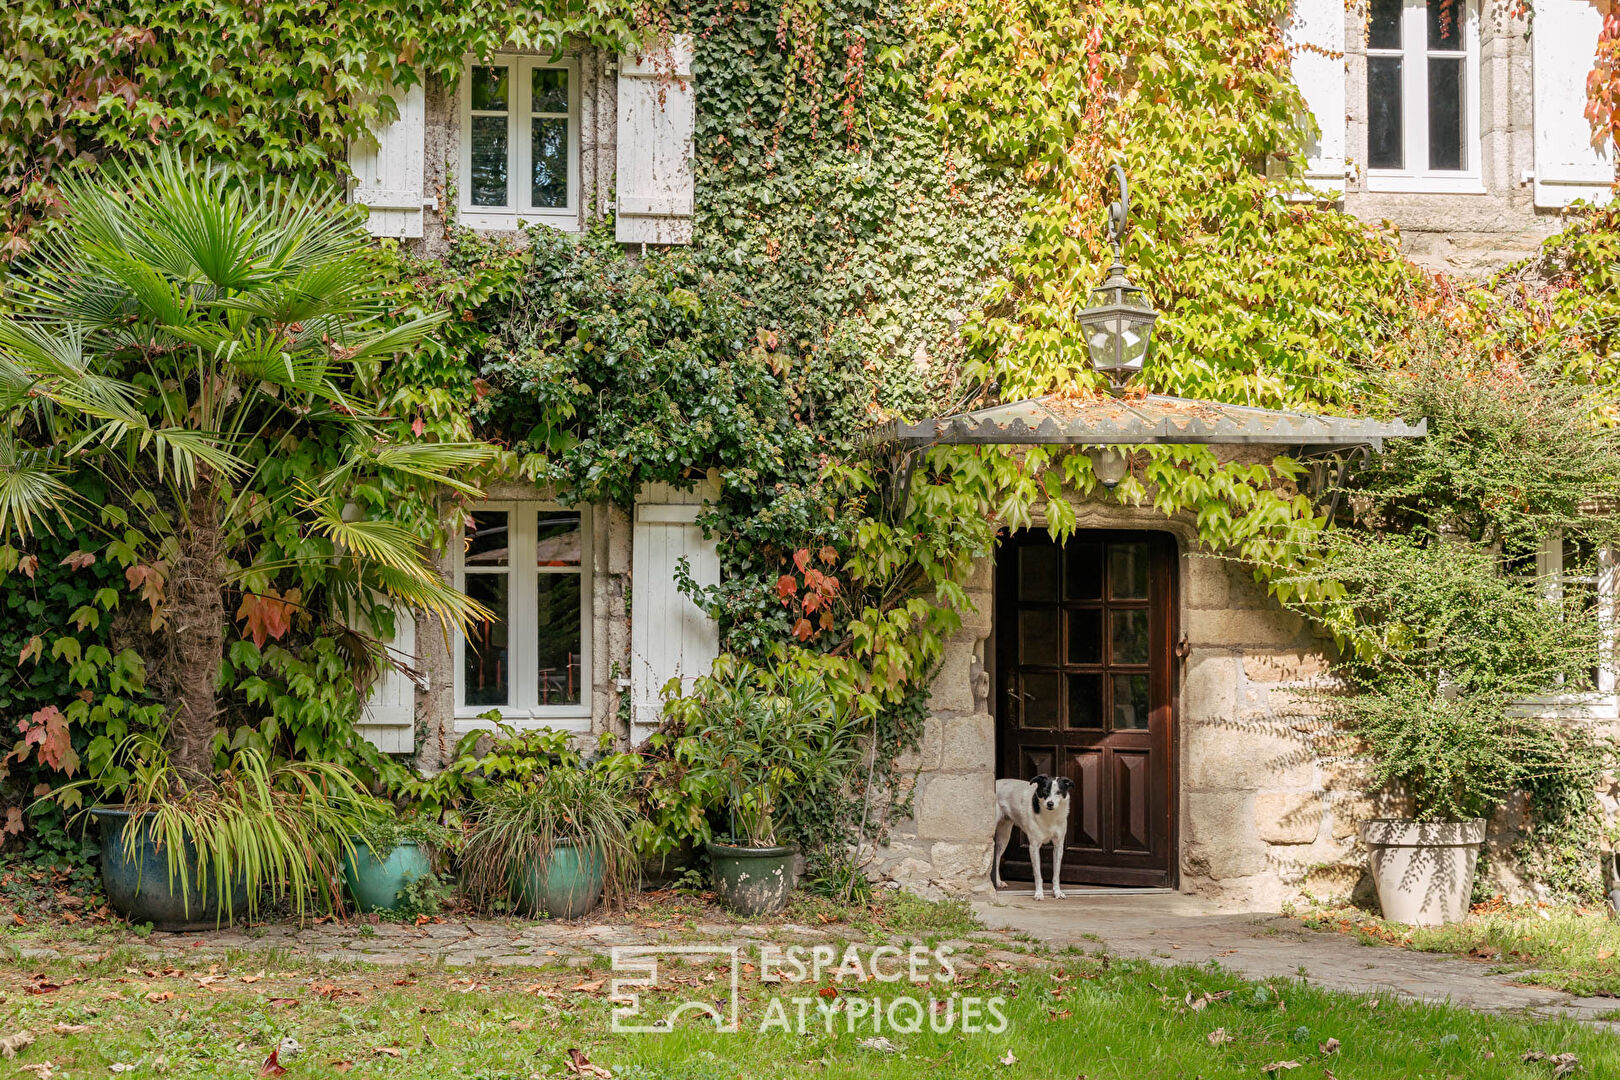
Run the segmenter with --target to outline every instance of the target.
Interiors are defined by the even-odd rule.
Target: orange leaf
[[[805,618],[800,618],[796,623],[793,629],[793,635],[801,641],[807,640],[814,634],[814,629],[810,621]]]

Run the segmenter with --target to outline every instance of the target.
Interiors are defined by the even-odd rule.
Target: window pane
[[[508,205],[508,122],[505,116],[473,116],[471,120],[471,203],[475,206],[499,207]]]
[[[503,510],[480,510],[473,513],[465,529],[464,565],[470,567],[507,566],[508,562],[509,535],[508,530],[508,513]]]
[[[538,567],[572,567],[581,565],[581,535],[580,514],[576,512],[548,511],[538,511],[536,556]]]
[[[1463,130],[1463,59],[1432,59],[1428,62],[1429,123],[1429,168],[1436,170],[1459,170],[1465,168]]]
[[[531,179],[531,205],[538,208],[565,208],[568,203],[568,123],[566,119],[533,117],[531,121],[532,174]]]
[[[1401,28],[1403,0],[1371,0],[1368,20],[1368,46],[1375,49],[1384,48],[1396,49],[1401,47],[1402,39]]]
[[[1067,565],[1067,573],[1065,583],[1065,594],[1068,599],[1100,599],[1102,594],[1102,577],[1103,545],[1095,542],[1070,541],[1064,548]]]
[[[1118,664],[1144,664],[1148,662],[1149,650],[1149,613],[1145,610],[1116,610],[1111,613],[1111,662]]]
[[[1100,729],[1102,725],[1103,704],[1102,699],[1102,675],[1069,675],[1069,697],[1067,727],[1071,729]]]
[[[508,607],[508,574],[475,574],[465,577],[466,594],[494,613],[496,621],[470,626],[465,642],[463,668],[464,702],[470,706],[500,706],[509,704]]]
[[[1143,543],[1110,544],[1108,551],[1108,578],[1109,596],[1114,599],[1144,599],[1148,597],[1148,545]]]
[[[1023,610],[1019,614],[1019,635],[1020,639],[1019,662],[1025,664],[1055,665],[1059,663],[1058,629],[1059,611],[1056,607]]]
[[[1068,613],[1069,639],[1069,664],[1096,664],[1102,661],[1102,611],[1098,609],[1074,610]]]
[[[1149,725],[1148,675],[1114,675],[1113,680],[1113,727],[1117,730],[1125,729],[1134,730],[1146,729]]]
[[[1053,544],[1036,542],[1018,545],[1015,549],[1019,563],[1018,593],[1021,600],[1056,600],[1058,584],[1058,548]]]
[[[1368,57],[1368,159],[1370,167],[1396,169],[1404,167],[1402,136],[1402,60],[1397,57]]]
[[[507,110],[509,68],[502,66],[474,66],[471,71],[471,108],[475,111],[492,111],[503,112]]]
[[[539,704],[544,705],[579,704],[583,673],[581,669],[581,576],[577,574],[539,574],[537,594],[537,651]]]
[[[532,113],[566,113],[568,109],[568,70],[560,68],[536,68],[532,74]]]
[[[1058,724],[1063,675],[1055,673],[1036,673],[1026,672],[1021,675],[1022,697],[1020,709],[1021,725],[1027,728],[1057,728]]]
[[[1427,43],[1429,49],[1462,51],[1464,47],[1463,30],[1466,0],[1429,0],[1427,7]]]

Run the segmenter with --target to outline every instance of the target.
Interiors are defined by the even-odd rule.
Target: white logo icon
[[[739,1029],[739,986],[741,971],[740,947],[735,945],[647,946],[616,946],[611,949],[612,971],[633,976],[613,979],[609,990],[614,1003],[611,1026],[615,1033],[661,1033],[670,1031],[683,1016],[710,1017],[717,1031],[736,1033]],[[640,990],[673,985],[673,979],[660,984],[659,959],[678,957],[729,958],[729,1001],[724,1009],[717,998],[690,999],[677,1003],[664,1018],[650,1018],[642,1013]]]

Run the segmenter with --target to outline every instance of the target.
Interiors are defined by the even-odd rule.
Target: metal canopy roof
[[[1179,444],[1268,444],[1323,448],[1369,446],[1380,450],[1386,438],[1423,436],[1427,431],[1427,420],[1412,423],[1308,414],[1148,394],[1141,396],[1083,398],[1056,394],[913,423],[891,421],[873,433],[874,440],[912,446],[939,444],[1060,444],[1083,445]]]

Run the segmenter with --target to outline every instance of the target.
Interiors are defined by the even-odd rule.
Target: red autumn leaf
[[[64,558],[59,565],[63,565],[75,570],[87,568],[96,562],[96,557],[93,553],[77,550]]]
[[[31,637],[19,654],[18,662],[19,666],[31,658],[37,663],[43,654],[43,639],[38,635]]]
[[[830,631],[833,627],[834,623],[834,617],[831,610],[823,610],[819,622],[822,629]]]
[[[141,598],[147,602],[155,614],[164,596],[165,577],[156,567],[143,564],[138,564],[125,569],[126,579],[132,591],[139,590]]]
[[[19,559],[18,566],[30,580],[34,580],[38,565],[38,556],[30,554],[24,556]]]
[[[786,606],[797,593],[797,580],[792,574],[786,574],[779,577],[776,588],[779,598]]]
[[[272,1049],[268,1057],[263,1064],[259,1073],[259,1077],[278,1076],[286,1073],[287,1069],[279,1064],[278,1057],[279,1047]]]
[[[4,826],[0,827],[0,831],[7,835],[18,835],[24,831],[23,812],[21,807],[6,807],[6,820]]]
[[[481,400],[489,394],[491,390],[490,384],[485,379],[478,377],[473,380],[472,385],[475,396],[475,400]]]
[[[244,595],[236,615],[238,619],[243,620],[245,631],[257,647],[262,649],[267,640],[278,640],[286,634],[291,627],[292,606],[273,589],[268,589],[262,594],[248,593]],[[289,590],[287,597],[292,598],[298,590]]]
[[[824,575],[822,585],[822,591],[827,597],[836,596],[840,588],[840,584],[839,579],[834,576],[828,575]]]
[[[800,618],[796,623],[793,629],[794,636],[801,641],[807,640],[814,634],[814,629],[810,621],[805,618]]]
[[[806,549],[799,549],[794,553],[793,560],[797,568],[802,572],[806,570],[810,562],[810,552]]]
[[[806,592],[802,600],[802,606],[805,613],[808,614],[814,613],[821,605],[821,599],[820,595],[814,592]]]
[[[830,566],[835,565],[837,560],[837,551],[829,545],[824,545],[819,552],[819,557],[823,564]]]
[[[79,758],[72,748],[65,715],[55,705],[48,705],[35,712],[30,718],[18,722],[18,730],[25,736],[16,754],[18,760],[24,759],[29,746],[37,746],[39,761],[51,768],[61,770],[70,775],[77,769]]]
[[[804,581],[806,588],[814,590],[819,590],[824,576],[820,571],[812,567],[804,571]]]
[[[425,430],[425,423],[421,416],[417,416],[412,422],[411,429],[414,435],[418,437],[422,436]]]

